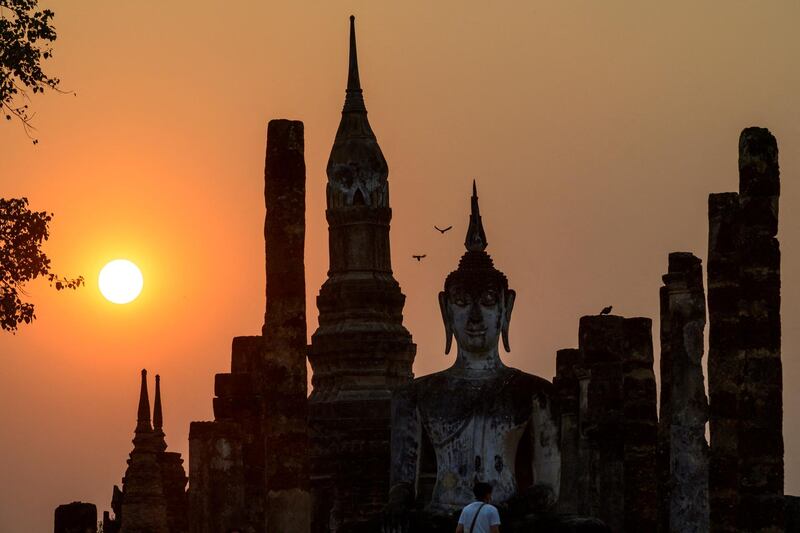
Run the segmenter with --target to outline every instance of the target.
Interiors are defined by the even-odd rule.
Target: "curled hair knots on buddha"
[[[450,288],[459,287],[477,297],[484,291],[488,289],[493,289],[498,291],[502,300],[504,312],[502,318],[501,330],[503,345],[506,352],[510,352],[508,333],[511,313],[514,305],[515,291],[508,289],[508,278],[495,267],[492,258],[485,250],[488,244],[480,215],[476,184],[473,180],[473,186],[469,224],[465,240],[466,251],[459,261],[458,268],[447,276],[444,285],[444,291],[439,294],[440,306],[445,327],[446,339],[445,353],[449,355],[452,345],[453,334],[446,306]]]

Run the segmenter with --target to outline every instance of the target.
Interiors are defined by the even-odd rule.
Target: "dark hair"
[[[488,483],[482,482],[476,482],[473,488],[473,492],[477,500],[482,500],[492,493],[493,489],[492,485]]]

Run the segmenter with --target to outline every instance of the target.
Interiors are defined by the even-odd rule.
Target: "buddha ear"
[[[445,328],[446,341],[445,354],[449,354],[452,346],[453,333],[451,325],[451,321],[448,310],[447,303],[447,293],[443,291],[439,293],[438,298],[443,321]]]
[[[509,337],[509,330],[510,320],[514,305],[516,294],[514,290],[510,289],[506,291],[505,298],[501,329],[503,345],[506,352],[510,352]]]

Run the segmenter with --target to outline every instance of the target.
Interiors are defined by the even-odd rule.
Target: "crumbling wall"
[[[239,527],[251,532],[253,524],[249,524],[246,512],[246,495],[244,479],[244,459],[239,425],[234,422],[215,421],[217,422],[191,422],[189,440],[190,452],[190,487],[189,491],[190,513],[190,532],[195,533],[216,533],[234,527]]]

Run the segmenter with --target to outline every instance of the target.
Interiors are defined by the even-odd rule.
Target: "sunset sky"
[[[189,421],[212,419],[213,374],[229,370],[231,337],[259,333],[264,313],[263,172],[267,122],[276,117],[305,121],[307,178],[306,262],[309,334],[317,327],[315,298],[326,274],[325,167],[344,101],[349,14],[356,14],[361,79],[370,120],[390,167],[393,270],[407,297],[404,319],[417,344],[416,376],[449,366],[436,296],[463,251],[472,178],[477,179],[488,250],[517,293],[507,364],[552,379],[557,349],[577,346],[578,318],[612,304],[619,315],[652,317],[658,358],[658,291],[670,251],[690,251],[707,258],[707,195],[738,189],[737,144],[740,131],[751,124],[768,127],[778,139],[782,175],[781,220],[786,493],[800,494],[800,387],[800,33],[800,3],[743,1],[646,3],[631,1],[248,2],[59,0],[41,2],[56,12],[55,57],[46,68],[78,95],[50,93],[33,98],[39,144],[34,147],[17,122],[0,123],[0,197],[29,197],[32,208],[55,213],[46,250],[58,274],[86,276],[86,288],[58,293],[38,281],[27,288],[39,318],[16,335],[0,334],[0,531],[51,532],[54,507],[76,500],[94,502],[100,512],[109,506],[113,484],[121,482],[134,428],[140,368],[162,375],[167,443],[187,459]],[[144,291],[128,305],[110,304],[97,290],[99,268],[116,257],[134,261],[144,273]],[[432,225],[455,227],[442,237]],[[428,254],[420,263],[411,254]]]

